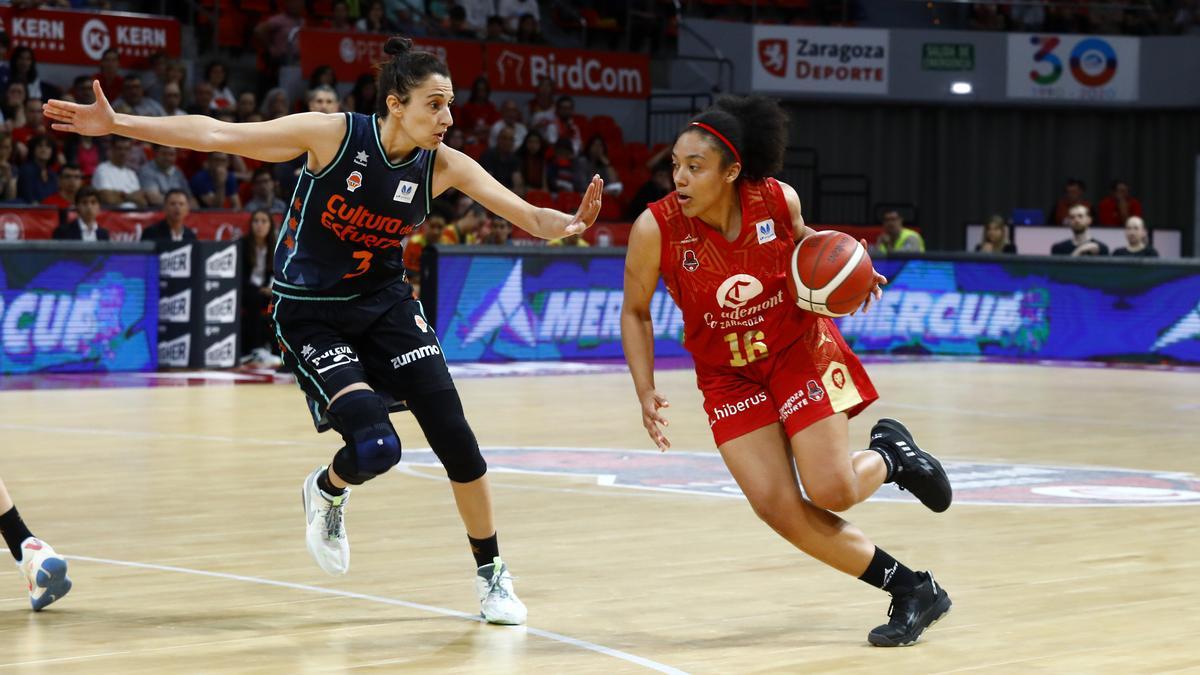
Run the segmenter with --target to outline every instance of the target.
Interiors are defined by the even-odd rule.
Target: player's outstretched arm
[[[92,82],[96,101],[86,105],[54,99],[43,105],[44,113],[51,119],[53,130],[92,136],[115,134],[154,143],[206,152],[219,151],[269,162],[286,161],[311,150],[322,167],[334,158],[344,136],[346,124],[343,116],[317,113],[303,113],[258,123],[227,123],[202,115],[155,117],[114,113],[97,80]]]
[[[631,230],[624,272],[624,297],[621,312],[622,345],[641,408],[643,424],[649,436],[662,451],[671,446],[662,429],[670,423],[659,411],[670,406],[667,398],[656,390],[654,382],[654,334],[650,308],[652,299],[660,274],[660,257],[661,233],[652,212],[646,210],[638,217]]]
[[[450,188],[457,188],[488,209],[536,237],[552,240],[582,232],[594,223],[600,211],[604,182],[599,176],[593,176],[584,194],[579,208],[575,214],[533,206],[502,185],[473,159],[458,151],[443,145],[438,151],[433,190],[435,196]]]

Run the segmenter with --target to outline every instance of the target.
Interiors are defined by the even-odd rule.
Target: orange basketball
[[[797,245],[793,252],[787,282],[789,291],[801,309],[832,317],[845,316],[861,306],[874,286],[874,272],[872,262],[865,248],[851,236],[837,231],[825,231],[808,236]]]

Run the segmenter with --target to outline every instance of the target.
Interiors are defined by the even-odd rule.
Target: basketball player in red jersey
[[[667,398],[655,388],[650,303],[660,275],[684,315],[685,346],[692,355],[712,433],[725,463],[759,517],[791,543],[814,558],[893,594],[888,623],[871,630],[867,640],[878,647],[914,644],[924,630],[950,610],[951,600],[929,572],[914,572],[871,543],[862,531],[833,514],[866,500],[883,482],[894,482],[938,513],[951,504],[951,486],[938,460],[919,448],[900,422],[884,418],[873,427],[868,449],[850,454],[848,421],[878,397],[870,379],[830,319],[800,310],[790,301],[784,285],[794,243],[808,235],[795,189],[768,176],[780,169],[787,140],[787,117],[775,101],[763,97],[725,98],[695,118],[678,136],[672,154],[675,192],[652,204],[634,223],[627,251],[622,328],[623,346],[641,406],[644,426],[661,451],[671,446],[665,435]],[[863,305],[864,312],[887,280],[876,274],[876,287]]]

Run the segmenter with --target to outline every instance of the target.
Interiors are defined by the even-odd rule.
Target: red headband
[[[690,125],[698,127],[707,131],[715,136],[726,145],[731,152],[736,162],[741,163],[740,155],[732,143],[723,135],[710,125],[700,122],[693,121]]]

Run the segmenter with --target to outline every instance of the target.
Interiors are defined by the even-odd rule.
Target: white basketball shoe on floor
[[[499,557],[495,557],[492,564],[480,567],[475,578],[476,589],[481,605],[481,615],[488,623],[510,625],[517,625],[525,623],[528,611],[513,589],[512,577],[507,566]]]
[[[351,491],[348,487],[343,495],[332,497],[320,490],[317,483],[318,477],[329,468],[323,465],[308,476],[302,485],[302,497],[306,520],[306,542],[308,550],[321,569],[332,575],[342,575],[348,573],[350,550],[344,522],[345,517],[344,510]]]
[[[32,609],[37,612],[66,595],[72,587],[72,583],[67,576],[67,562],[63,557],[57,554],[50,545],[34,537],[29,537],[21,544],[22,556],[21,561],[16,564],[27,582]]]

